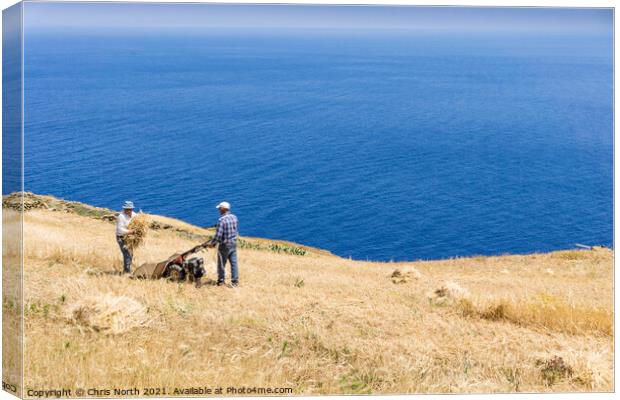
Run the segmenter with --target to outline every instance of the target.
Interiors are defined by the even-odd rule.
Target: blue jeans
[[[231,265],[231,283],[238,283],[239,278],[238,275],[238,268],[236,247],[236,243],[220,243],[218,247],[217,268],[218,278],[218,282],[225,282],[225,267],[228,260]]]
[[[123,255],[123,270],[126,274],[131,272],[132,257],[132,253],[127,247],[124,242],[123,238],[121,236],[117,236],[116,239],[119,246]]]

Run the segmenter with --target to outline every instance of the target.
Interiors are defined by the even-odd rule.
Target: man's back
[[[216,238],[221,242],[226,243],[236,243],[238,232],[238,220],[236,216],[229,212],[220,217],[218,222],[218,226],[216,234]]]

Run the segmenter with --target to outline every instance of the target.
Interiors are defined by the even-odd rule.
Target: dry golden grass
[[[493,321],[508,321],[523,326],[528,326],[575,334],[581,334],[588,331],[593,334],[612,335],[613,331],[613,315],[612,310],[576,304],[570,304],[566,299],[541,293],[532,299],[496,298],[480,300],[474,302],[468,298],[460,298],[457,303],[457,307],[463,316],[476,317]]]
[[[22,391],[22,349],[23,341],[22,320],[21,316],[22,302],[21,237],[22,237],[20,213],[11,210],[3,209],[2,274],[3,303],[2,326],[2,346],[3,350],[2,369],[2,380],[15,390],[14,394],[21,395]]]
[[[133,280],[111,273],[122,269],[112,223],[71,214],[38,209],[25,214],[25,265],[26,388],[73,387],[186,387],[194,385],[221,386],[293,387],[295,394],[356,393],[452,393],[538,391],[613,391],[613,285],[612,252],[603,250],[579,252],[579,257],[563,257],[557,253],[522,256],[480,257],[409,263],[368,263],[344,259],[317,251],[298,256],[248,249],[239,250],[241,288],[235,289],[154,281]],[[178,251],[190,248],[198,243],[164,230],[150,232],[142,247],[135,252],[135,265],[159,261]],[[208,269],[206,278],[214,278],[213,250],[203,252]],[[570,374],[555,370],[557,356],[570,368]],[[405,282],[393,283],[394,269],[409,277]],[[139,317],[125,318],[126,311]]]
[[[513,297],[474,296],[453,282],[448,282],[428,294],[429,301],[437,305],[452,304],[460,315],[494,321],[506,321],[519,325],[575,334],[592,333],[590,334],[613,335],[613,310],[598,306],[580,304],[575,302],[569,304],[568,299],[541,292],[534,296],[517,298]],[[558,257],[554,252],[551,257]],[[583,252],[582,257],[587,254]]]

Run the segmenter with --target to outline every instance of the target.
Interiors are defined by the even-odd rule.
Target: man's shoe
[[[231,287],[235,288],[239,286],[239,282],[231,282]]]
[[[224,281],[218,281],[217,284],[217,286],[223,286],[224,285]]]

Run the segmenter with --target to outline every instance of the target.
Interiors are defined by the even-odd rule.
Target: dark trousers
[[[231,283],[238,283],[239,279],[238,274],[238,267],[237,258],[236,243],[220,243],[218,247],[217,268],[218,278],[218,282],[225,282],[225,267],[227,262],[230,262],[231,268]]]
[[[126,273],[130,273],[131,271],[132,258],[132,254],[131,250],[127,247],[122,236],[116,236],[117,243],[118,243],[122,253],[123,257],[123,271]]]

